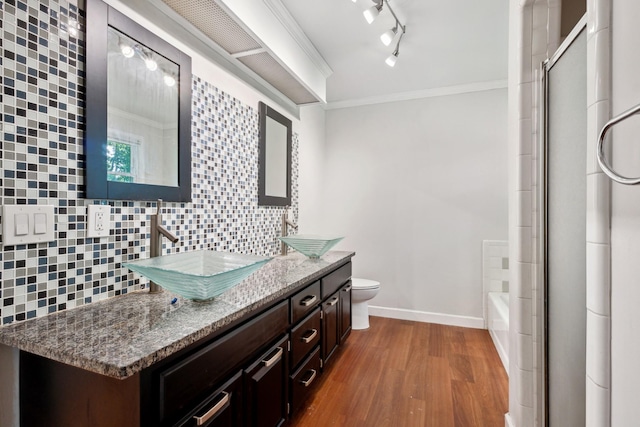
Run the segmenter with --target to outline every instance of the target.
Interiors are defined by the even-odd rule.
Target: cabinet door
[[[279,341],[245,371],[245,383],[246,407],[245,416],[247,420],[247,426],[254,427],[274,427],[282,425],[285,421],[287,416],[287,391],[289,370],[288,369],[288,335]]]
[[[340,290],[332,295],[322,304],[323,316],[323,335],[322,358],[325,366],[337,347],[339,342],[339,323],[338,319],[339,295]]]
[[[352,293],[352,289],[351,280],[347,284],[342,287],[339,293],[340,295],[340,343],[344,342],[350,333],[352,328],[351,299]]]
[[[243,403],[242,394],[242,371],[240,371],[223,385],[193,413],[176,425],[182,427],[195,427],[199,426],[210,427],[242,427],[242,407]]]

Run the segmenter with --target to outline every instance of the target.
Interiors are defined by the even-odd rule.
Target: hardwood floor
[[[469,426],[492,427],[504,427],[504,415],[508,410],[508,378],[487,331],[374,317],[370,317],[370,330],[353,331],[321,379],[313,394],[291,423],[292,427],[316,427],[337,426],[360,427],[464,427]]]

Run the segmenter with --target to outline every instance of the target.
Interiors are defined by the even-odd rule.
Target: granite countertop
[[[267,306],[303,284],[317,279],[349,260],[355,253],[332,250],[319,259],[311,260],[297,253],[276,257],[238,285],[211,301],[201,302],[184,299],[167,291],[157,294],[150,294],[146,291],[137,291],[80,307],[63,311],[39,318],[0,327],[0,343],[80,368],[119,379],[124,379],[146,368],[252,312]],[[176,297],[179,301],[172,305],[171,300]]]

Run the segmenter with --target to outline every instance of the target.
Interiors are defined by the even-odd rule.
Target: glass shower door
[[[585,426],[586,328],[586,163],[587,133],[586,32],[583,26],[573,31],[557,54],[545,64],[545,113],[545,187],[546,193],[545,216],[545,333],[546,415],[547,425],[551,427]]]

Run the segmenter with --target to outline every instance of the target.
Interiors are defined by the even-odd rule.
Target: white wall
[[[461,323],[482,327],[482,288],[481,251],[483,239],[507,239],[507,89],[488,91],[332,110],[326,113],[326,151],[324,185],[322,231],[347,236],[336,248],[355,249],[354,275],[381,281],[381,290],[371,305],[445,315],[422,317],[429,320],[456,323],[455,315],[469,317],[473,321]]]
[[[299,158],[299,174],[298,179],[299,193],[299,212],[298,220],[299,232],[308,234],[316,232],[322,220],[322,201],[320,197],[322,193],[323,183],[323,177],[325,173],[325,110],[319,105],[301,107],[300,112],[300,123],[298,128],[299,138],[298,154]]]
[[[640,302],[640,226],[640,187],[612,184],[611,251],[611,346],[611,426],[637,425],[640,419],[640,394],[637,389],[640,382],[640,312],[637,307]],[[614,116],[640,103],[640,82],[637,77],[640,72],[640,52],[637,47],[640,36],[640,2],[629,0],[612,0],[612,100],[611,115]],[[614,169],[628,176],[640,177],[640,117],[634,117],[616,126],[612,139]],[[593,349],[596,356],[599,349]]]

